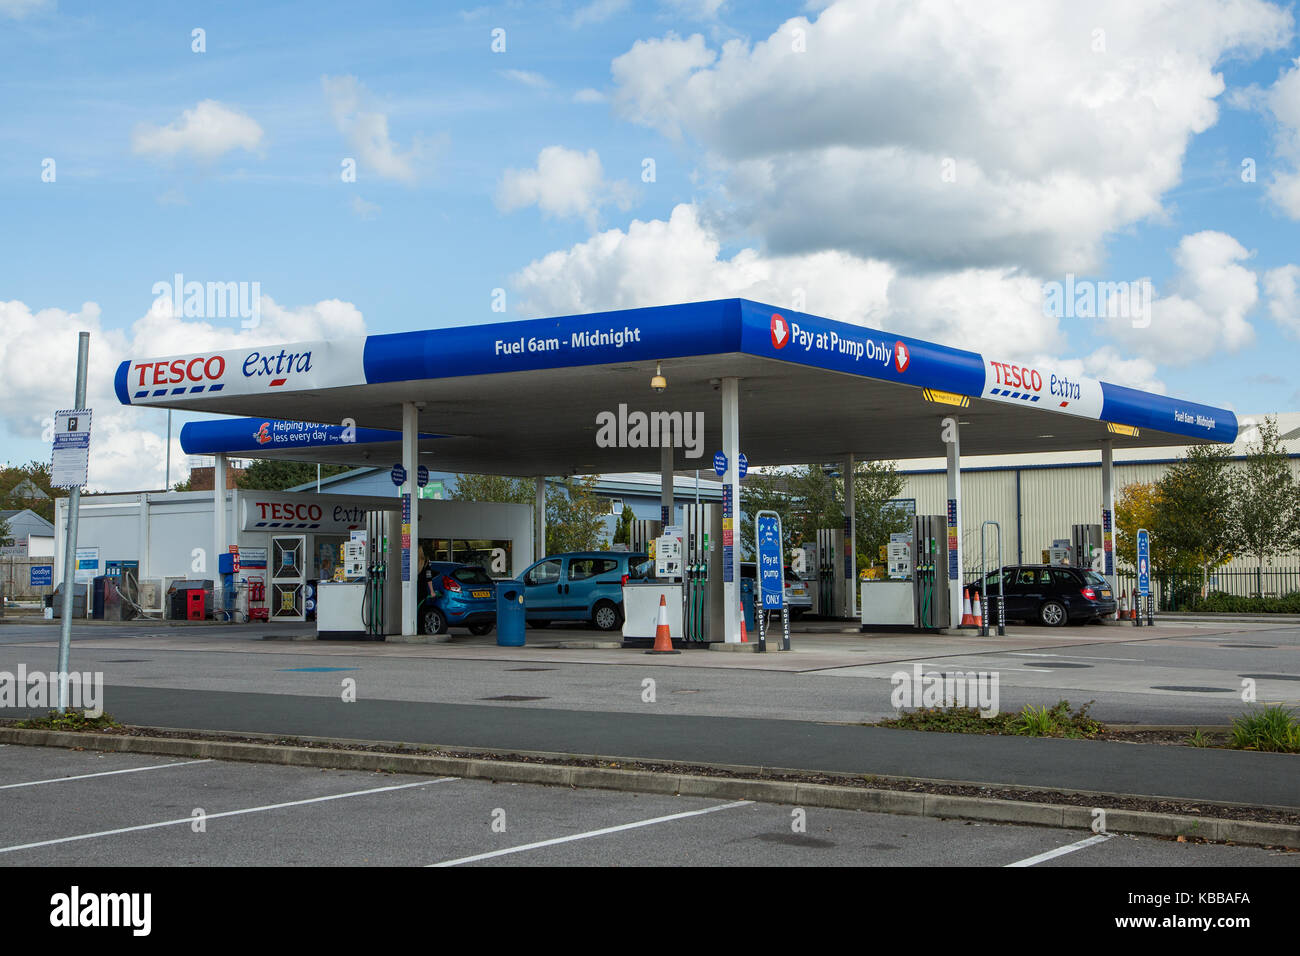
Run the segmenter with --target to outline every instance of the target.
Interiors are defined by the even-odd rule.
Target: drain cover
[[[1275,680],[1300,681],[1300,675],[1272,674],[1239,674],[1238,677],[1260,680]]]
[[[1150,688],[1159,690],[1185,692],[1205,692],[1203,693],[1218,692],[1233,693],[1236,689],[1230,688],[1195,686],[1161,685]]]
[[[1239,649],[1276,649],[1277,645],[1243,644],[1221,644],[1217,646],[1222,648]]]
[[[135,663],[150,662],[150,659],[110,659],[100,662],[103,663]]]
[[[1086,664],[1069,662],[1050,662],[1046,663],[1038,662],[1036,666],[1047,668],[1055,668],[1059,669],[1068,668],[1090,668],[1094,666]]]
[[[535,701],[549,699],[548,697],[540,696],[505,695],[491,697],[479,698],[479,700],[492,701],[510,701],[514,702],[531,701]]]
[[[526,667],[520,668],[507,669],[511,672],[541,672],[557,670],[556,668],[540,667]]]

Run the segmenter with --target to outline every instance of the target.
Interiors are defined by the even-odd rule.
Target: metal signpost
[[[775,610],[781,612],[783,625],[781,650],[786,651],[790,650],[789,610],[784,601],[784,550],[780,516],[774,511],[760,511],[755,515],[756,563],[756,579],[759,597],[759,652],[766,652],[766,621],[768,611]]]
[[[79,337],[74,410],[56,412],[52,457],[52,486],[70,488],[63,556],[63,590],[61,630],[58,657],[58,710],[64,713],[68,707],[68,683],[71,619],[73,611],[73,596],[80,493],[87,479],[91,411],[85,409],[89,332],[80,332]],[[90,596],[87,586],[87,605]]]
[[[1151,568],[1150,563],[1150,549],[1149,532],[1145,529],[1139,529],[1137,533],[1137,563],[1138,573],[1137,596],[1136,600],[1137,604],[1134,619],[1134,626],[1142,627],[1143,604],[1146,604],[1148,616],[1147,625],[1153,627],[1153,600],[1151,596],[1150,581]]]

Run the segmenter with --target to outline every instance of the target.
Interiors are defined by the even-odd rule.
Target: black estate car
[[[1006,616],[1008,620],[1034,621],[1049,626],[1062,626],[1069,622],[1079,623],[1098,620],[1117,611],[1117,602],[1108,581],[1098,571],[1070,566],[1038,565],[1005,566],[1001,573],[1005,596]],[[996,601],[998,594],[997,572],[989,574],[985,582],[971,585],[972,600],[978,592],[986,620],[990,615],[986,594]]]

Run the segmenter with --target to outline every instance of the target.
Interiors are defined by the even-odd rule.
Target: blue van
[[[646,553],[591,551],[548,556],[530,566],[521,576],[525,589],[525,616],[529,626],[544,627],[554,620],[588,621],[601,630],[608,631],[621,627],[623,619],[623,585],[628,578],[645,574]]]

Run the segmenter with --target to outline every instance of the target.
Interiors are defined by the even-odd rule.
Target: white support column
[[[1120,596],[1117,586],[1118,582],[1115,567],[1115,530],[1114,526],[1115,500],[1113,451],[1113,440],[1107,439],[1102,442],[1102,519],[1104,562],[1103,572],[1110,585],[1112,594],[1118,602]]]
[[[962,613],[962,572],[964,565],[963,559],[959,424],[956,416],[949,416],[940,424],[946,448],[946,481],[948,546],[950,554],[948,570],[940,569],[940,574],[947,573],[949,578],[950,626],[955,628],[961,625]],[[951,555],[955,550],[956,558],[954,567]]]
[[[417,475],[418,466],[419,410],[415,402],[402,402],[402,465],[406,472],[406,482],[398,489],[402,500],[402,526],[400,530],[402,549],[401,585],[402,603],[402,633],[405,637],[418,635],[417,613],[419,598],[417,587],[419,566],[417,551],[419,543],[419,507]]]
[[[138,578],[142,580],[150,576],[149,545],[149,520],[150,498],[148,493],[143,493],[138,496],[139,505],[138,538]]]
[[[214,458],[213,482],[214,552],[207,564],[208,572],[215,580],[217,575],[219,556],[227,550],[228,542],[227,534],[226,507],[227,462],[224,454],[216,454]]]
[[[661,449],[661,520],[665,529],[669,525],[674,523],[674,493],[673,480],[674,451],[672,445],[664,445]]]
[[[857,572],[856,537],[855,456],[851,454],[846,456],[842,464],[842,473],[844,477],[844,500],[845,554],[841,556],[841,568],[836,571],[845,575],[845,595],[843,612],[846,618],[855,621],[858,617],[857,605],[858,599]]]
[[[726,376],[721,383],[721,402],[723,453],[727,459],[727,469],[723,477],[724,493],[722,528],[723,540],[723,566],[724,638],[727,643],[740,643],[740,545],[741,537],[740,486],[738,466],[740,452],[739,425],[739,378]]]
[[[546,498],[547,482],[545,476],[537,476],[535,480],[535,547],[534,560],[539,560],[547,556],[546,539]]]

